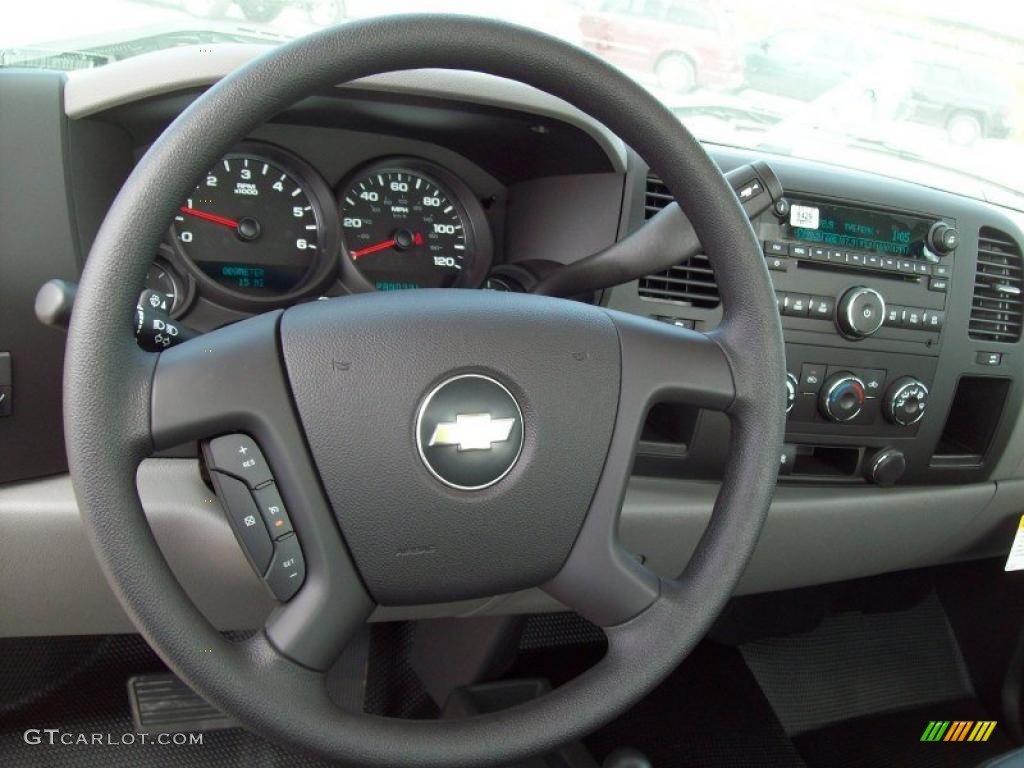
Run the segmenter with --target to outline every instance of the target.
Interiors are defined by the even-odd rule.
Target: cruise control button
[[[293,533],[278,540],[274,545],[273,559],[265,577],[265,582],[279,601],[287,601],[296,593],[304,581],[306,569],[302,552],[297,536]]]
[[[252,438],[244,434],[232,434],[213,439],[208,443],[207,456],[210,468],[230,474],[245,480],[249,487],[254,488],[273,479],[271,472],[259,447]]]
[[[266,572],[271,559],[273,544],[250,492],[244,483],[228,475],[218,472],[211,472],[210,474],[218,494],[225,508],[228,518],[237,537],[257,573],[262,575]]]
[[[284,535],[292,532],[293,528],[282,499],[276,485],[272,483],[253,491],[256,502],[267,528],[274,539],[280,538]]]

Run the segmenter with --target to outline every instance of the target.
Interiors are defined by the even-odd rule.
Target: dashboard
[[[764,385],[788,404],[786,441],[776,502],[740,591],[765,591],[1005,552],[1024,504],[1024,426],[1021,357],[1024,215],[987,203],[879,176],[748,150],[708,147],[724,173],[754,163],[767,163],[785,192],[751,220],[776,290],[786,343],[788,380]],[[362,292],[442,287],[514,291],[518,272],[539,261],[572,265],[637,230],[672,200],[654,171],[607,130],[563,103],[524,86],[468,73],[410,72],[380,77],[309,98],[253,132],[197,181],[154,248],[147,286],[166,297],[171,317],[199,333],[272,308]],[[51,277],[76,281],[105,212],[134,164],[159,133],[209,84],[258,50],[234,48],[203,60],[200,77],[183,78],[171,64],[191,55],[181,49],[65,77],[51,73],[0,73],[0,209],[13,221],[35,221],[46,210],[47,226],[3,227],[0,241],[0,388],[8,403],[0,421],[0,518],[10,534],[0,546],[0,560],[28,595],[70,589],[72,597],[52,600],[51,623],[85,632],[128,628],[99,573],[72,584],[24,556],[60,539],[67,573],[95,572],[67,480],[61,417],[62,334],[34,321],[35,291]],[[706,525],[724,466],[730,427],[725,416],[657,403],[646,419],[622,516],[625,543],[660,571],[678,573]],[[160,541],[223,628],[253,627],[268,604],[248,578],[229,529],[200,502],[209,492],[196,469],[196,446],[185,446],[144,464],[138,481]],[[666,270],[576,298],[706,332],[722,320],[713,264],[697,253]],[[533,592],[437,608],[431,616],[558,609],[548,596]],[[36,633],[39,609],[5,612],[0,634]],[[400,609],[384,609],[379,619],[404,616]],[[185,560],[203,552],[198,572]]]

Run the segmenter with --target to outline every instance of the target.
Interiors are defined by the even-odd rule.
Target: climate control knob
[[[842,333],[851,338],[860,339],[871,335],[881,328],[886,314],[886,307],[884,299],[879,292],[867,287],[854,287],[847,291],[839,301],[837,316],[837,322]]]
[[[822,387],[820,396],[819,407],[823,416],[833,422],[847,422],[857,417],[862,410],[865,400],[865,388],[862,380],[851,373],[843,371],[835,374],[826,379]]]
[[[903,377],[896,380],[887,390],[883,403],[883,412],[888,421],[898,426],[909,426],[918,422],[924,415],[927,406],[929,394],[927,386],[919,380],[913,377]]]
[[[798,387],[798,381],[794,374],[787,372],[786,385],[786,411],[787,415],[791,411],[795,404]]]

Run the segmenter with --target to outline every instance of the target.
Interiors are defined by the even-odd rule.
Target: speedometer
[[[465,184],[443,169],[419,159],[396,158],[377,162],[358,171],[341,186],[338,200],[341,216],[342,235],[352,272],[376,290],[396,290],[420,288],[478,287],[489,267],[491,258],[491,239],[482,208]]]

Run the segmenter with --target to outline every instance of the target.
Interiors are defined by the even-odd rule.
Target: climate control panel
[[[785,388],[787,407],[787,433],[811,434],[893,436],[913,436],[927,413],[930,383],[933,377],[936,362],[934,357],[859,351],[787,343],[787,378]]]

